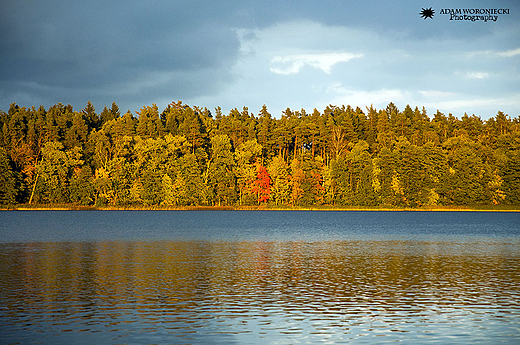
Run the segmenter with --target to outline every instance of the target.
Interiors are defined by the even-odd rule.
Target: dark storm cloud
[[[193,72],[195,78],[200,70],[223,69],[232,62],[237,53],[238,41],[230,25],[222,25],[220,14],[222,7],[214,2],[200,3],[193,2],[177,3],[168,1],[150,4],[141,2],[120,2],[116,3],[98,2],[28,2],[18,1],[3,4],[0,43],[0,86],[1,108],[5,109],[7,103],[28,101],[23,95],[37,94],[43,98],[47,98],[45,90],[51,93],[57,88],[62,89],[60,97],[64,103],[80,101],[75,108],[84,103],[100,90],[104,90],[110,95],[101,102],[126,101],[138,95],[144,100],[153,101],[154,97],[160,97],[157,88],[136,85],[141,81],[160,72],[168,73],[181,72],[185,76],[176,78],[183,83],[175,91],[175,83],[170,87],[181,96],[190,96],[195,91],[185,73]],[[210,87],[210,80],[216,74],[209,72],[207,81],[193,80],[200,92]],[[128,94],[132,88],[136,94]]]
[[[418,2],[414,0],[396,3],[381,0],[355,3],[347,1],[194,1],[40,1],[8,0],[0,3],[0,109],[7,110],[11,101],[27,107],[42,104],[47,107],[57,102],[70,103],[77,109],[83,108],[88,100],[92,100],[98,111],[115,101],[123,109],[135,110],[155,102],[161,106],[178,99],[214,99],[215,106],[221,104],[221,94],[234,106],[241,107],[243,100],[258,96],[259,84],[275,90],[266,75],[257,74],[247,95],[242,83],[249,78],[236,73],[234,66],[246,57],[241,49],[240,38],[250,42],[255,30],[264,30],[282,23],[298,22],[315,23],[328,28],[338,27],[354,29],[363,34],[380,39],[389,53],[392,42],[413,56],[414,50],[426,50],[421,56],[428,56],[429,41],[446,42],[446,60],[425,59],[423,64],[416,59],[411,66],[405,58],[398,61],[395,69],[381,71],[377,76],[370,74],[374,67],[367,62],[380,60],[372,53],[379,50],[368,42],[356,43],[357,37],[338,37],[335,42],[343,40],[347,43],[339,45],[323,36],[315,36],[316,42],[304,41],[298,49],[321,52],[331,50],[341,53],[365,53],[364,58],[352,62],[368,72],[360,76],[358,86],[386,87],[382,78],[395,81],[395,88],[405,88],[409,81],[428,72],[433,66],[436,72],[444,70],[457,42],[466,42],[488,36],[494,39],[485,47],[476,46],[474,50],[504,51],[518,48],[510,33],[502,37],[494,32],[499,25],[477,25],[440,20],[440,8],[463,7],[508,7],[519,10],[518,2],[464,1],[442,1]],[[422,20],[418,14],[422,7],[432,7],[436,10],[434,20]],[[485,66],[476,71],[466,71],[470,77],[482,75]],[[251,65],[251,70],[269,71],[269,66]],[[237,29],[245,29],[243,37],[239,37]],[[282,96],[288,100],[294,95],[287,93]],[[504,23],[517,17],[499,19]],[[283,97],[273,91],[273,99]],[[265,49],[273,47],[269,41]],[[252,48],[251,53],[261,54]],[[267,63],[272,59],[266,55]],[[290,84],[286,90],[294,89]]]

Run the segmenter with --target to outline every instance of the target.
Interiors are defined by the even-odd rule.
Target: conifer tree
[[[13,170],[11,162],[7,153],[4,148],[0,147],[0,205],[15,204],[18,192],[17,179],[16,174]]]
[[[257,132],[258,142],[262,147],[263,153],[262,151],[262,156],[267,159],[267,153],[272,151],[273,139],[272,129],[273,121],[271,115],[268,111],[266,105],[264,104],[261,109],[259,114]]]
[[[144,138],[157,138],[163,134],[163,128],[160,119],[156,103],[151,106],[145,106],[137,113],[139,116],[139,121],[136,127],[136,134]]]
[[[264,104],[257,118],[245,107],[231,110],[227,116],[217,107],[214,118],[207,108],[172,102],[160,115],[156,105],[142,107],[136,119],[130,111],[121,116],[116,103],[110,109],[105,106],[99,118],[90,100],[84,109],[75,112],[71,105],[55,104],[47,110],[42,106],[27,108],[12,104],[7,112],[0,111],[0,203],[27,202],[51,203],[62,202],[89,205],[220,205],[267,203],[278,205],[307,205],[318,204],[373,205],[420,207],[436,205],[520,204],[520,116],[512,119],[502,112],[485,121],[478,116],[464,114],[461,119],[437,111],[430,121],[424,108],[406,106],[402,113],[392,102],[384,109],[366,108],[366,114],[358,107],[328,105],[322,113],[316,109],[309,116],[304,109],[297,111],[287,108],[279,119],[273,118]],[[269,179],[270,193],[260,191]]]
[[[86,106],[82,111],[87,125],[90,129],[97,129],[99,128],[101,124],[99,116],[96,113],[95,108],[89,99]]]

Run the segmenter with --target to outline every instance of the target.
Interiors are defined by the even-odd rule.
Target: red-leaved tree
[[[258,178],[254,182],[253,188],[253,192],[257,195],[258,202],[266,202],[269,200],[271,192],[271,182],[269,174],[264,166],[260,164],[257,164],[256,174]]]

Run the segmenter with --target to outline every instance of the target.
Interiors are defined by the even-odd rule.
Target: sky
[[[451,1],[429,0],[386,1],[305,0],[293,1],[250,0],[240,1],[134,1],[130,0],[46,1],[6,0],[0,2],[0,110],[7,111],[13,102],[21,106],[50,106],[59,102],[72,105],[75,110],[82,110],[90,99],[98,112],[116,102],[122,111],[130,110],[134,113],[145,106],[156,104],[161,112],[169,103],[179,100],[188,105],[206,107],[212,111],[219,106],[226,115],[233,108],[247,108],[256,115],[265,103],[272,116],[279,118],[286,108],[323,111],[327,105],[385,108],[392,101],[401,111],[407,105],[426,109],[430,118],[438,111],[460,117],[465,113],[487,119],[502,111],[514,118],[520,115],[520,1]],[[508,9],[510,14],[498,14],[496,20],[476,21],[452,18],[445,9]],[[421,18],[421,10],[431,8],[435,11],[432,18]]]

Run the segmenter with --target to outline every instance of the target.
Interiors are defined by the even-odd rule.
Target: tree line
[[[224,114],[219,106],[214,111],[173,101],[161,113],[155,104],[141,108],[135,115],[128,111],[122,115],[116,103],[97,113],[90,100],[83,110],[75,111],[72,106],[59,103],[48,108],[21,107],[13,102],[7,112],[0,111],[0,204],[67,204],[106,206],[186,206],[215,205],[226,206],[267,204],[285,206],[329,205],[419,207],[439,205],[520,204],[520,116],[513,119],[499,110],[496,116],[485,121],[474,115],[460,118],[438,112],[429,118],[425,108],[407,106],[401,111],[392,102],[384,109],[329,105],[322,111],[284,110],[280,118],[272,117],[265,104],[255,116],[247,107]]]

